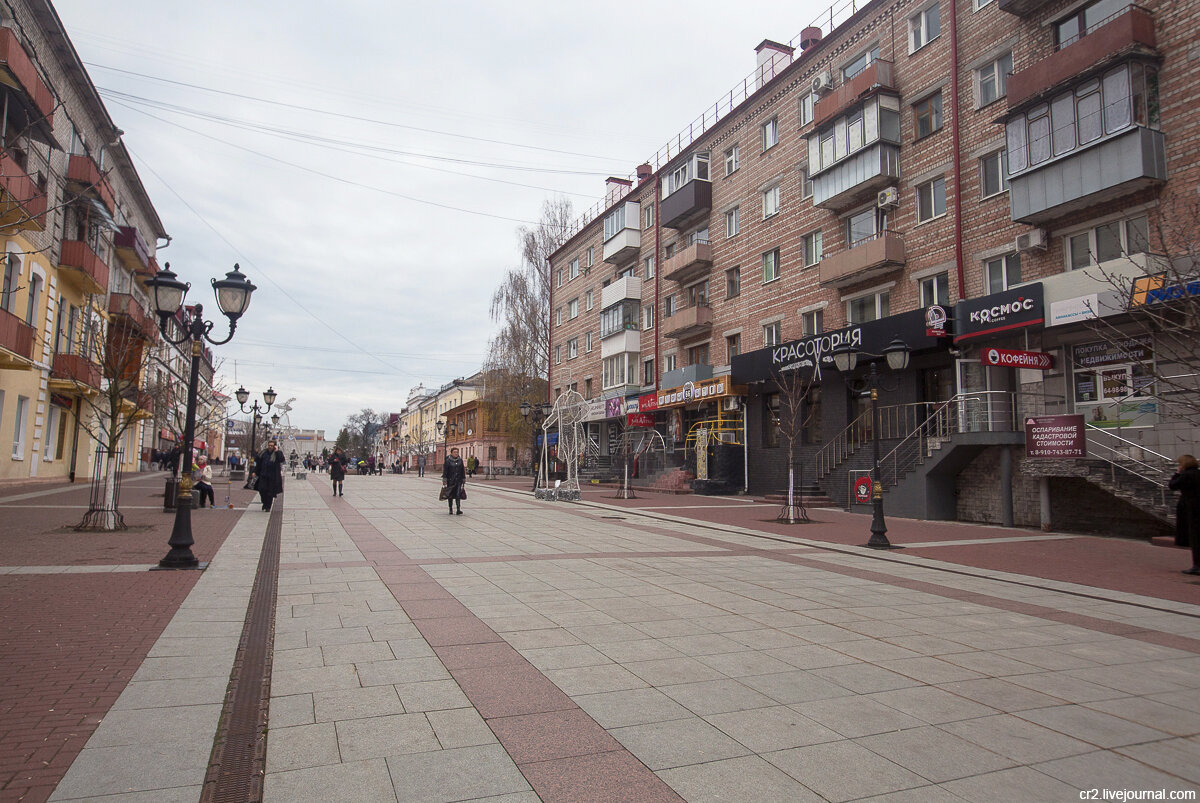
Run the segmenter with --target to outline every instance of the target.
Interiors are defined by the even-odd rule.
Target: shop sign
[[[1065,325],[1078,321],[1090,320],[1099,317],[1099,296],[1096,292],[1083,296],[1050,303],[1050,312],[1047,326]]]
[[[629,413],[626,417],[626,424],[630,427],[653,427],[655,422],[653,415],[646,413]]]
[[[639,403],[637,399],[626,399],[624,406],[624,411],[626,414],[639,412]]]
[[[1152,343],[1149,337],[1133,337],[1112,341],[1099,341],[1073,346],[1073,362],[1077,367],[1086,368],[1117,364],[1147,362],[1153,359]]]
[[[605,401],[605,418],[616,418],[622,416],[623,399],[619,398],[610,398]]]
[[[854,502],[860,504],[867,504],[871,502],[872,497],[873,483],[872,478],[868,475],[861,475],[853,479],[852,491]]]
[[[682,386],[658,393],[657,398],[656,409],[671,406],[691,404],[731,394],[745,393],[745,389],[731,385],[728,376],[699,382],[689,382]],[[648,409],[644,406],[639,406],[642,412]]]
[[[981,351],[981,361],[983,365],[995,366],[1025,368],[1041,370],[1050,370],[1053,366],[1053,356],[1049,353],[992,348],[986,348]]]
[[[1043,324],[1044,320],[1043,288],[1041,282],[977,298],[958,301],[955,316],[956,326],[955,343],[967,340]]]
[[[50,395],[50,403],[54,406],[66,409],[72,409],[73,405],[73,402],[71,398],[60,394],[52,393]]]
[[[950,336],[949,326],[950,318],[948,311],[945,307],[938,305],[929,306],[925,311],[925,322],[926,336],[940,338]]]
[[[1151,276],[1135,277],[1132,287],[1130,299],[1130,307],[1135,307],[1181,300],[1186,298],[1200,295],[1200,279],[1194,279],[1184,282],[1167,283],[1167,276],[1164,272]]]
[[[592,421],[601,420],[606,417],[605,402],[602,398],[597,398],[587,401],[587,411],[585,421]]]
[[[1079,414],[1032,417],[1025,420],[1025,441],[1026,457],[1045,459],[1083,458],[1087,456],[1084,416]]]
[[[643,395],[638,398],[638,407],[639,411],[644,412],[655,411],[658,407],[658,397],[656,393],[652,393]]]

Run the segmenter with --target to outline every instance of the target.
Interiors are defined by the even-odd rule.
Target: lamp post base
[[[207,562],[201,564],[188,547],[181,549],[172,549],[158,564],[158,569],[203,569],[208,565]]]
[[[873,518],[871,526],[871,535],[866,547],[877,549],[897,549],[902,548],[891,543],[886,536],[886,526],[884,517],[882,496],[877,493],[873,501]],[[878,491],[878,485],[875,490]]]

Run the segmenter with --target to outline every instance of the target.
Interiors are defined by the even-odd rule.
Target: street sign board
[[[1087,456],[1084,415],[1031,416],[1025,420],[1026,457],[1046,459],[1081,458]]]
[[[1013,367],[1043,370],[1050,370],[1053,366],[1053,355],[1041,352],[993,348],[989,347],[981,350],[981,364],[992,366]]]

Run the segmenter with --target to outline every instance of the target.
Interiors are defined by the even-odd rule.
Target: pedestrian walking
[[[215,498],[212,484],[213,480],[212,469],[205,456],[201,455],[197,460],[195,471],[196,487],[200,493],[200,508],[204,508],[206,498],[210,507],[215,507]]]
[[[257,458],[254,471],[258,479],[256,488],[260,495],[263,511],[270,511],[275,497],[283,492],[283,467],[285,460],[283,453],[278,449],[276,440],[271,439],[268,443],[266,448]]]
[[[468,476],[473,478],[478,468],[479,462],[477,457],[473,454],[467,458],[466,465]]]
[[[1169,489],[1180,491],[1180,496],[1176,509],[1176,532],[1175,543],[1179,546],[1190,546],[1192,554],[1192,565],[1190,569],[1184,569],[1183,573],[1191,575],[1200,575],[1200,464],[1192,454],[1180,455],[1177,461],[1178,470],[1169,480]]]
[[[444,462],[442,476],[444,497],[447,501],[449,506],[449,514],[462,514],[461,505],[461,500],[466,497],[465,488],[465,465],[460,457],[458,447],[453,447]]]
[[[333,485],[333,496],[343,496],[343,484],[345,476],[345,467],[347,463],[347,459],[343,450],[339,446],[330,457],[328,462],[330,478]]]
[[[425,472],[426,464],[426,455],[422,454],[423,455],[418,456],[417,464],[418,470],[418,476],[423,477]]]

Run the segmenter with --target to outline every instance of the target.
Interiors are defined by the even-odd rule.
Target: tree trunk
[[[794,485],[794,465],[792,451],[789,447],[789,462],[788,479],[789,483],[788,490],[788,523],[795,523]]]

